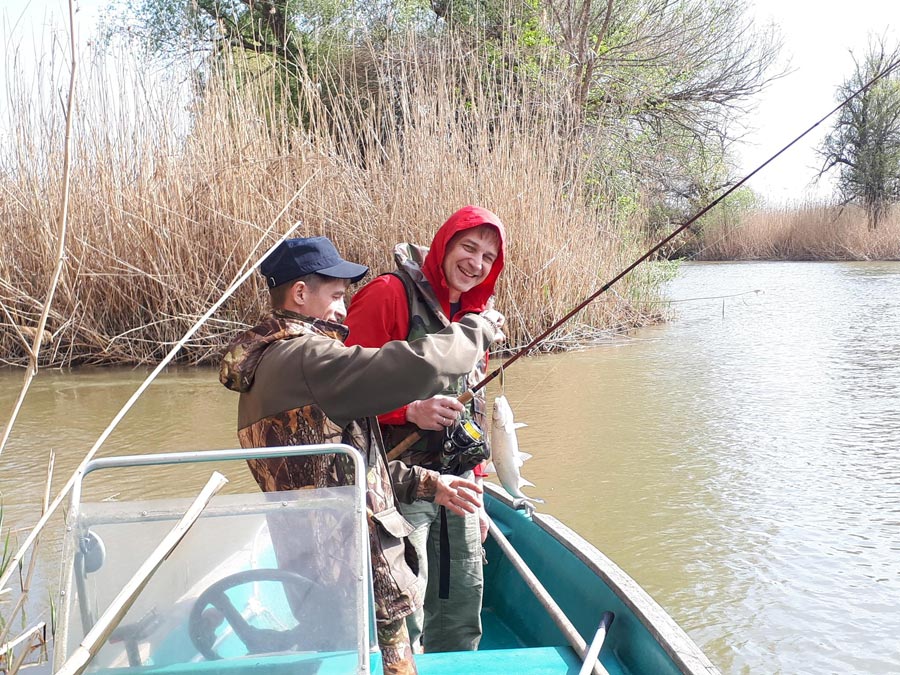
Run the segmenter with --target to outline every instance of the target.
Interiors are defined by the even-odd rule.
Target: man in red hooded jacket
[[[485,311],[504,263],[505,228],[496,214],[476,206],[467,206],[454,213],[436,233],[429,249],[405,243],[395,246],[396,272],[376,277],[353,297],[346,320],[350,333],[346,344],[377,348],[392,340],[413,340],[440,330],[468,313]],[[483,591],[482,548],[489,522],[485,511],[462,518],[430,503],[417,502],[400,508],[416,529],[409,538],[420,558],[419,582],[425,593],[425,607],[407,618],[412,644],[421,636],[425,652],[476,650],[482,634],[480,615]],[[435,397],[415,402],[378,417],[387,447],[392,448],[414,431],[423,437],[400,457],[406,464],[483,480],[483,460],[490,456],[485,437],[480,434],[486,424],[484,392],[480,392],[465,406],[455,398],[484,377],[487,365],[487,354],[471,373]]]

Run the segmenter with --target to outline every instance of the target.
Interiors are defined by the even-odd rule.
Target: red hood
[[[453,236],[462,231],[486,224],[494,226],[499,233],[500,241],[499,253],[487,278],[476,287],[460,295],[460,310],[458,315],[468,312],[482,312],[488,300],[494,293],[496,281],[504,267],[505,239],[505,229],[498,216],[486,209],[476,206],[466,206],[453,213],[435,234],[422,268],[423,272],[436,294],[445,313],[449,316],[449,292],[442,266],[447,246]]]

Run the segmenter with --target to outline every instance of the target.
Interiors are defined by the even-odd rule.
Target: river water
[[[522,359],[506,375],[505,392],[524,427],[518,434],[522,448],[533,455],[522,471],[536,486],[525,491],[546,500],[543,509],[574,528],[630,573],[675,618],[725,673],[900,673],[900,369],[900,263],[697,263],[686,265],[667,289],[673,320],[592,350]],[[35,521],[50,448],[57,453],[56,486],[61,485],[105,426],[146,375],[142,371],[41,372],[0,463],[5,526],[26,527]],[[233,447],[236,396],[220,387],[212,370],[171,370],[153,385],[105,445],[100,455]],[[125,473],[101,493],[141,497],[199,490],[206,477],[179,468],[151,482]],[[44,546],[32,597],[42,598],[57,583],[58,523]],[[21,372],[0,372],[0,412],[10,409],[22,378]],[[231,471],[235,489],[256,489],[246,472]],[[33,606],[29,620],[42,619],[41,606]]]

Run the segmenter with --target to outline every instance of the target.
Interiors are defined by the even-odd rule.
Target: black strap
[[[446,508],[441,505],[440,510],[439,556],[439,599],[449,599],[450,589],[450,544]]]

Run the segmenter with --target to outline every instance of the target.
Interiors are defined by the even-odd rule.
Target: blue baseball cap
[[[281,243],[260,265],[260,272],[266,279],[267,285],[272,288],[301,277],[314,273],[329,277],[348,280],[356,282],[362,279],[369,271],[368,267],[343,260],[328,237],[290,238]]]

